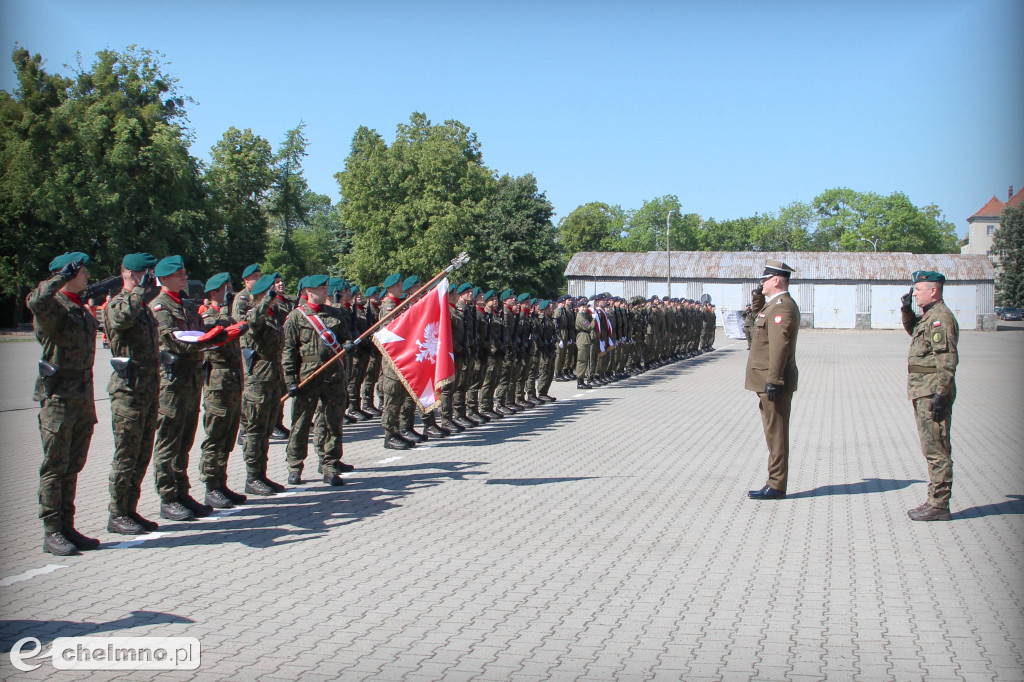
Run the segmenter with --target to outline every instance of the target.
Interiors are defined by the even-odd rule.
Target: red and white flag
[[[374,334],[373,342],[381,351],[386,362],[391,364],[424,413],[431,411],[439,405],[441,388],[454,380],[455,370],[450,313],[448,303],[448,278],[443,278],[436,287],[407,309],[388,325]]]

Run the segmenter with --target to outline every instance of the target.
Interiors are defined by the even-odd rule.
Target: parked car
[[[999,315],[1002,320],[1011,321],[1015,320],[1020,321],[1024,317],[1021,310],[1015,307],[1003,307]]]
[[[995,306],[994,308],[994,312],[997,316],[997,317],[1001,315],[1003,308],[999,306]]]

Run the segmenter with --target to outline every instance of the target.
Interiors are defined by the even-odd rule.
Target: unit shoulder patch
[[[776,315],[774,319],[775,324],[779,324],[783,321],[783,316],[781,315]]]

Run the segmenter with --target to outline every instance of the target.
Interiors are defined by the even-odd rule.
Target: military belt
[[[936,373],[938,368],[930,366],[913,365],[909,365],[908,369],[909,373],[926,374]]]
[[[302,362],[321,362],[322,358],[319,354],[315,355],[301,355]]]

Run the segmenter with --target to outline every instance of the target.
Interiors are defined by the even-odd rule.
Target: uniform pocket
[[[163,416],[168,417],[173,419],[177,416],[181,400],[175,392],[171,391],[162,391],[159,398],[159,402],[158,413]]]
[[[45,402],[41,408],[39,414],[39,423],[41,429],[52,434],[57,434],[64,423],[66,415],[66,406],[61,402],[50,399]]]

